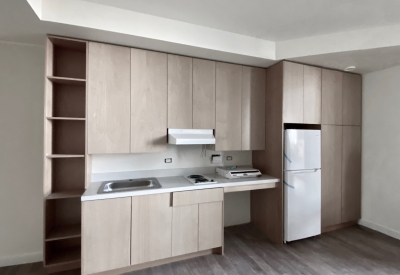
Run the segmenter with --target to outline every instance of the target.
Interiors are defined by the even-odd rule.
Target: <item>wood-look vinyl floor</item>
[[[225,229],[225,256],[211,255],[169,264],[129,273],[125,275],[180,275],[227,274],[231,275],[274,274],[310,274],[315,275],[324,274],[400,274],[400,241],[363,227],[356,226],[327,233],[320,236],[283,245],[270,244],[252,225],[241,225]],[[46,273],[42,267],[42,263],[29,264],[0,268],[0,275],[17,275],[21,274],[32,275],[41,275]],[[80,275],[80,270],[58,273],[58,275]]]

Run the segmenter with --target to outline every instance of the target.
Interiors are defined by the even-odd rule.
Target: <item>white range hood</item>
[[[213,130],[211,129],[168,129],[168,143],[170,144],[181,145],[185,145],[202,144],[200,145],[209,144],[215,144],[215,138],[213,134]]]

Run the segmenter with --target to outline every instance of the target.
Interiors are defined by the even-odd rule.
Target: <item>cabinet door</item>
[[[308,66],[304,66],[304,123],[309,124],[321,124],[321,82],[322,72],[321,68],[314,67]]]
[[[217,62],[216,67],[216,138],[215,151],[229,151],[242,150],[241,131],[241,121],[242,117],[241,112],[241,103],[242,99],[241,95],[242,89],[242,67],[243,66]]]
[[[171,257],[171,249],[172,239],[171,235],[172,231],[172,208],[170,205],[170,193],[160,194],[132,197],[132,227],[131,250],[131,265],[143,263]]]
[[[337,71],[322,69],[322,124],[337,125],[342,125],[342,79],[343,73]]]
[[[304,107],[303,88],[303,77],[304,71],[303,73],[304,65],[288,62],[284,62],[283,65],[283,122],[286,123],[303,123],[303,111]]]
[[[265,150],[265,105],[266,83],[266,70],[264,69],[243,66],[243,77],[242,100],[242,150]]]
[[[98,43],[89,42],[88,67],[88,154],[114,153],[130,153],[130,49],[128,48]]]
[[[361,112],[362,96],[362,78],[360,75],[345,73],[343,75],[343,125],[352,125],[361,126],[361,116],[362,110]]]
[[[82,274],[89,274],[130,266],[131,206],[131,198],[126,198],[110,199],[82,202],[82,209]]]
[[[174,55],[168,55],[168,128],[179,129],[192,129],[192,58]]]
[[[193,204],[191,205],[179,206],[173,207],[172,234],[172,256],[177,256],[190,253],[197,252],[198,248],[199,217],[198,204]]]
[[[193,59],[193,129],[215,129],[215,62],[206,60],[198,59]]]
[[[199,251],[218,247],[222,247],[223,225],[223,202],[213,202],[207,203],[199,204]]]
[[[166,151],[167,143],[167,54],[137,49],[131,49],[131,146],[130,153],[155,152]]]
[[[342,195],[341,191],[342,187],[341,181],[342,167],[342,126],[322,125],[322,141],[321,150],[322,148],[321,156],[322,160],[321,162],[322,184],[321,193],[322,191],[322,203],[321,207],[322,215],[322,227],[325,227],[341,223],[341,213],[342,205],[341,201]]]
[[[342,222],[355,221],[361,218],[361,128],[356,126],[343,126],[343,146],[342,169]]]

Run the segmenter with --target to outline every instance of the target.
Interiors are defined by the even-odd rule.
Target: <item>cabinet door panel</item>
[[[89,42],[88,70],[88,154],[113,153],[130,153],[130,49],[128,48],[104,44]]]
[[[242,100],[242,150],[265,150],[265,105],[266,83],[266,70],[264,69],[243,66],[243,77]]]
[[[304,65],[288,62],[283,62],[283,69],[284,70],[283,77],[283,123],[303,123],[303,115],[304,103],[303,93],[304,71],[303,73]]]
[[[362,111],[361,107],[362,101],[362,76],[348,73],[344,73],[343,76],[343,125],[352,125],[361,126],[361,115]]]
[[[173,207],[172,235],[172,256],[176,256],[191,253],[198,251],[198,234],[199,230],[198,225],[199,225],[198,220],[199,217],[198,204],[193,204],[195,205],[190,205]]]
[[[143,263],[171,257],[171,249],[172,239],[171,235],[172,231],[172,208],[170,205],[170,193],[163,193],[165,194],[160,194],[132,197],[132,228],[131,251],[131,265]]]
[[[192,58],[182,56],[172,55],[168,54],[168,128],[183,129],[192,129]]]
[[[242,73],[242,67],[243,66],[217,62],[216,67],[216,138],[215,151],[222,151],[241,150],[242,146],[241,137],[241,109]]]
[[[321,162],[322,184],[322,203],[321,207],[322,215],[322,227],[325,227],[341,223],[341,214],[342,204],[341,200],[342,196],[341,190],[342,186],[341,182],[342,178],[342,126],[322,125],[322,148],[321,156],[322,160]]]
[[[193,59],[193,129],[215,129],[215,62],[213,61],[198,59]]]
[[[82,203],[82,270],[82,274],[90,274],[130,266],[130,260],[131,210],[131,197],[127,198],[109,199],[93,201],[87,201]]]
[[[322,71],[320,68],[308,66],[304,66],[304,123],[311,124],[321,124],[321,83]]]
[[[361,218],[361,128],[356,126],[343,126],[343,146],[342,169],[342,222],[355,221]]]
[[[342,79],[343,73],[337,71],[322,69],[322,124],[337,125],[342,125]]]
[[[213,202],[209,203],[199,204],[199,251],[218,247],[222,247],[223,215],[223,202]]]
[[[131,149],[131,153],[154,152],[166,151],[167,145],[167,54],[137,49],[131,49]]]

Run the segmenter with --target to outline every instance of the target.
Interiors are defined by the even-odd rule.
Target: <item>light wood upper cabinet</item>
[[[304,123],[309,124],[321,124],[321,82],[322,72],[321,68],[314,67],[310,66],[304,66]]]
[[[322,124],[337,125],[342,125],[342,83],[343,73],[337,71],[322,69]]]
[[[342,202],[342,188],[341,184],[342,178],[342,126],[324,125],[323,124],[322,129],[321,159],[322,187],[321,189],[322,195],[321,209],[322,213],[322,227],[325,227],[342,223],[341,222]]]
[[[168,54],[168,128],[179,129],[191,129],[193,125],[192,116],[192,66],[192,58]]]
[[[215,202],[205,203],[199,204],[199,251],[218,247],[222,247],[223,229],[223,202],[221,201],[219,202]]]
[[[361,109],[362,99],[362,78],[360,75],[345,73],[343,75],[343,125],[350,125],[361,126],[361,117],[362,113]]]
[[[266,101],[265,103],[266,85],[266,70],[258,68],[243,66],[242,109],[242,150],[265,150],[265,109]]]
[[[361,128],[357,126],[343,126],[343,142],[342,165],[342,217],[341,222],[355,221],[361,218]]]
[[[216,138],[215,151],[228,151],[241,150],[242,146],[241,135],[242,135],[241,122],[242,116],[241,112],[242,90],[242,66],[232,64],[217,62],[216,65],[216,128],[215,132]]]
[[[131,223],[132,227],[131,250],[131,265],[143,263],[171,257],[172,233],[172,208],[170,204],[171,193],[160,194],[132,197],[132,219]]]
[[[89,201],[82,202],[82,274],[91,274],[104,271],[125,267],[130,265],[130,258],[131,212],[131,197],[126,198],[110,199],[103,200]]]
[[[130,153],[130,52],[129,48],[98,43],[89,42],[88,67],[88,101],[87,105],[88,111],[88,154],[114,153]]]
[[[303,123],[304,102],[303,91],[304,87],[303,85],[304,69],[304,65],[288,62],[284,62],[283,65],[283,123]]]
[[[131,143],[130,153],[155,152],[166,151],[167,143],[167,54],[137,49],[131,49],[131,120],[130,135]]]
[[[198,204],[194,204],[190,205],[178,206],[173,207],[172,234],[172,256],[177,256],[185,254],[192,253],[198,251],[198,235],[199,217]]]
[[[213,61],[198,59],[193,59],[193,129],[215,129],[215,62]]]

